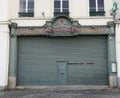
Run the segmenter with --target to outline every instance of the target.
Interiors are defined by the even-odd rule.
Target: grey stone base
[[[120,89],[120,77],[118,77],[118,86]]]
[[[113,88],[118,87],[117,76],[109,76],[109,87]]]
[[[9,77],[8,80],[8,89],[15,89],[16,87],[16,77]]]
[[[0,86],[0,91],[6,90],[7,88],[7,86]]]
[[[114,88],[119,86],[120,88],[120,76],[118,79],[117,76],[109,76],[109,87]],[[16,87],[16,77],[9,77],[8,80],[8,89],[15,89]],[[1,90],[5,89],[5,87],[0,87]]]

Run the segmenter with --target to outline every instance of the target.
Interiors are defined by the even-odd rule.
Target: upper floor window
[[[69,0],[54,0],[54,14],[55,16],[61,14],[69,15]]]
[[[105,15],[104,6],[104,0],[90,0],[89,4],[90,6],[90,16],[104,16]]]
[[[34,0],[20,0],[20,9],[19,16],[22,17],[33,17],[34,15]]]

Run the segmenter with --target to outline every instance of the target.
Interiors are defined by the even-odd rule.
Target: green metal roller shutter
[[[55,37],[51,38],[41,37],[19,37],[18,40],[18,60],[17,81],[17,85],[22,86],[27,86],[52,85],[108,85],[108,81],[107,62],[107,37],[105,36],[80,36],[78,37]]]

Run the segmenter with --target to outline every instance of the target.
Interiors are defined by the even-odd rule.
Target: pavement
[[[0,98],[120,98],[120,89],[112,89],[109,88],[105,89],[22,89],[12,90],[0,91]]]

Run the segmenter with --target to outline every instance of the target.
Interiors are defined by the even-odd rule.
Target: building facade
[[[117,1],[118,5],[118,9],[115,22],[116,25],[115,28],[116,35],[115,33],[116,37],[116,55],[117,61],[117,65],[118,75],[117,73],[118,79],[118,85],[120,88],[120,70],[119,72],[120,66],[119,67],[120,63],[120,54],[119,56],[120,52],[120,33],[119,35],[120,29],[120,1],[119,0]]]
[[[9,1],[5,0],[0,4],[0,13],[1,11],[0,20],[0,89],[4,89],[6,88],[8,83],[7,84],[8,78],[8,69],[9,55],[8,57],[9,51],[9,31],[8,24],[9,26],[8,17],[8,8],[7,10],[8,6],[8,2]]]
[[[9,27],[10,33],[9,31],[10,39],[9,57],[8,82],[8,88],[24,87],[35,86],[56,86],[67,85],[67,86],[71,85],[94,86],[100,86],[117,87],[117,64],[116,57],[115,34],[115,26],[113,16],[111,16],[111,9],[113,5],[113,1],[111,0],[108,2],[105,0],[45,0],[13,0],[8,2],[8,11]]]
[[[118,66],[120,63],[120,54],[119,56],[120,52],[120,50],[119,52],[120,48],[120,42],[119,38],[120,36],[119,31],[120,33],[120,26],[119,28],[120,22],[118,20],[116,23],[116,52],[117,56],[116,54],[117,58],[117,64]],[[119,65],[118,67],[118,85],[120,88],[120,78]]]

